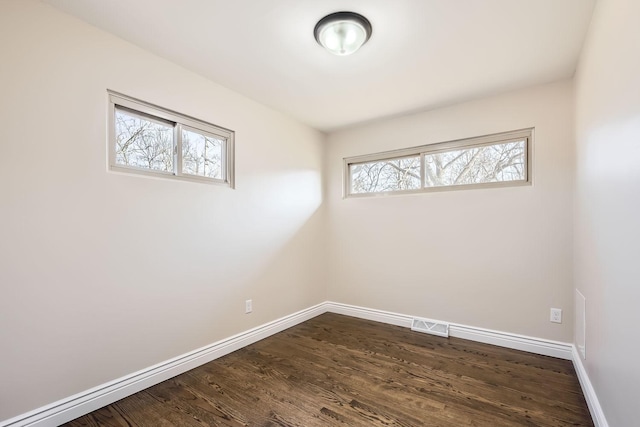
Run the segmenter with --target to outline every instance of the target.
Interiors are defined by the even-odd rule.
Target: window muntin
[[[234,132],[184,115],[113,92],[109,91],[110,110],[109,143],[109,169],[114,170],[214,183],[225,184],[233,188],[234,156]]]
[[[523,130],[434,144],[394,151],[348,158],[344,158],[344,193],[346,197],[423,192],[437,190],[522,185],[530,184],[532,128]]]

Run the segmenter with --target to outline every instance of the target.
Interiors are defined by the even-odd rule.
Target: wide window
[[[214,183],[225,184],[233,188],[233,168],[234,132],[196,119],[113,92],[109,92],[110,112],[110,126],[109,147],[110,169],[114,170]]]
[[[412,193],[441,189],[474,188],[531,184],[530,168],[532,129],[524,130],[421,146],[407,149],[348,158],[344,159],[345,183],[345,196],[378,195],[394,193]]]

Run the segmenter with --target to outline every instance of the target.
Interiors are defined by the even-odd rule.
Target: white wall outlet
[[[247,314],[252,312],[252,301],[253,300],[249,299],[245,301],[245,313]]]
[[[562,309],[555,308],[551,308],[550,313],[550,321],[556,323],[562,323]]]

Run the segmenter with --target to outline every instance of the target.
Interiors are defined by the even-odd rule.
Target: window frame
[[[235,149],[235,132],[231,130],[137,99],[108,89],[108,170],[116,172],[174,179],[195,182],[228,186],[233,189],[235,185],[234,153]],[[165,171],[118,164],[116,160],[116,140],[117,142],[115,115],[117,109],[121,109],[126,113],[146,120],[173,127],[173,171]],[[223,140],[222,149],[222,179],[183,173],[182,129]]]
[[[427,193],[437,191],[445,191],[522,186],[533,185],[532,166],[534,131],[533,127],[518,130],[429,144],[408,148],[343,158],[343,198],[354,198]],[[518,180],[427,187],[425,187],[425,156],[445,152],[463,149],[472,149],[478,147],[497,145],[524,140],[525,145],[524,154],[524,179]],[[420,189],[400,190],[362,193],[352,193],[352,181],[351,166],[379,161],[385,161],[418,156],[420,160]]]

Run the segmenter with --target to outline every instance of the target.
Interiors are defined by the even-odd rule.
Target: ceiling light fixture
[[[317,23],[314,30],[314,34],[318,43],[333,54],[342,56],[349,55],[355,52],[365,43],[369,40],[372,32],[372,27],[370,22],[362,15],[352,12],[337,12],[326,16]]]

